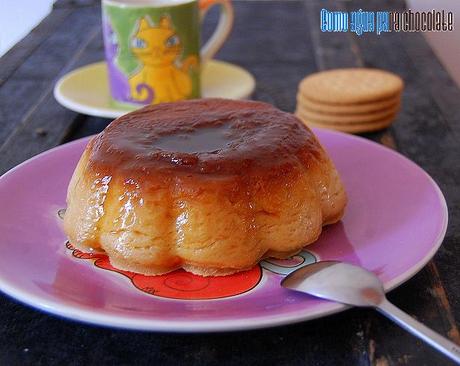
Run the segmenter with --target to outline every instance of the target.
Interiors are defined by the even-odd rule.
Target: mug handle
[[[215,5],[221,5],[221,9],[219,21],[216,29],[209,39],[200,50],[201,58],[203,62],[210,60],[222,46],[229,35],[233,25],[234,13],[232,5],[230,0],[199,0],[200,18],[202,22],[208,10]]]

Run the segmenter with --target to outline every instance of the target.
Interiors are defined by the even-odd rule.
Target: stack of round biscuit
[[[309,75],[300,82],[297,97],[297,108],[295,114],[306,124],[311,127],[322,127],[352,133],[358,133],[378,130],[389,126],[394,120],[401,105],[401,94],[404,84],[400,77],[392,73],[383,70],[362,68],[350,68],[330,70]]]

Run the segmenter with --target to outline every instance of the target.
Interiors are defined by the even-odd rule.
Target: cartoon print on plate
[[[316,262],[317,258],[310,252],[304,249],[296,255],[290,258],[282,260],[282,259],[269,258],[260,262],[261,266],[265,269],[271,272],[282,275],[287,275],[297,269]]]
[[[160,18],[158,24],[154,25],[148,15],[138,20],[136,29],[132,37],[130,47],[131,51],[139,61],[139,66],[129,78],[131,97],[133,101],[143,103],[156,103],[176,101],[189,98],[192,93],[192,79],[190,75],[190,70],[198,66],[198,58],[192,54],[184,60],[180,60],[183,49],[181,40],[174,29],[171,19],[165,15]]]
[[[243,294],[253,289],[261,282],[264,271],[262,269],[278,275],[286,275],[299,268],[307,265],[316,262],[316,257],[309,252],[305,250],[293,257],[285,260],[273,259],[268,259],[260,262],[260,264],[247,271],[239,272],[229,276],[207,277],[192,274],[181,269],[163,275],[153,276],[149,276],[133,272],[118,269],[112,266],[107,255],[103,253],[87,253],[77,249],[67,242],[65,247],[72,251],[72,256],[79,259],[94,260],[94,265],[101,269],[118,273],[128,277],[136,288],[148,294],[160,297],[187,300],[200,300],[225,298]]]
[[[116,268],[111,265],[107,255],[100,253],[86,253],[74,248],[68,241],[65,246],[72,251],[72,256],[76,258],[94,260],[94,265],[99,268],[110,271],[116,272],[128,277],[136,288],[148,294],[166,298],[189,300],[198,300],[223,298],[242,294],[254,288],[260,281],[262,277],[262,271],[260,267],[256,266],[250,270],[227,276],[217,277],[204,277],[192,274],[181,269],[163,275],[149,276],[133,272],[121,270]]]
[[[103,253],[87,253],[77,249],[67,242],[66,247],[72,251],[72,256],[79,259],[83,259],[94,260],[94,265],[99,268],[119,273],[129,278],[134,286],[138,289],[148,294],[166,298],[189,300],[217,299],[240,295],[253,289],[261,282],[263,274],[262,268],[268,271],[276,274],[287,275],[296,269],[312,263],[316,262],[316,257],[304,250],[297,255],[289,259],[283,260],[271,259],[265,260],[248,271],[240,272],[228,276],[206,277],[192,274],[181,269],[163,275],[149,276],[133,272],[118,269],[112,266],[107,255]]]

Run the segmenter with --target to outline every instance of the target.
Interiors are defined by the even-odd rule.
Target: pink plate
[[[322,130],[316,130],[317,135],[333,159],[342,177],[349,196],[349,204],[342,222],[325,229],[319,240],[294,258],[283,261],[264,261],[251,271],[230,277],[204,278],[177,271],[165,276],[151,277],[114,269],[103,255],[92,256],[73,249],[66,241],[57,212],[65,206],[66,189],[71,175],[88,139],[83,139],[61,146],[39,155],[13,169],[0,178],[0,289],[10,296],[39,309],[72,319],[101,325],[144,330],[183,332],[223,331],[258,328],[297,322],[319,317],[345,309],[342,305],[317,299],[281,288],[279,283],[283,275],[315,260],[338,260],[358,264],[377,273],[388,291],[407,280],[423,267],[438,249],[445,234],[447,223],[447,207],[443,196],[437,185],[423,170],[401,155],[377,144],[355,136]]]

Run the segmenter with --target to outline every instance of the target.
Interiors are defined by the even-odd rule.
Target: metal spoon
[[[363,307],[373,307],[414,335],[420,338],[456,362],[460,365],[460,347],[411,317],[395,306],[386,299],[382,283],[376,275],[360,267],[345,263],[334,261],[322,261],[301,268],[291,273],[281,281],[281,285],[286,288],[329,300],[351,305]]]

